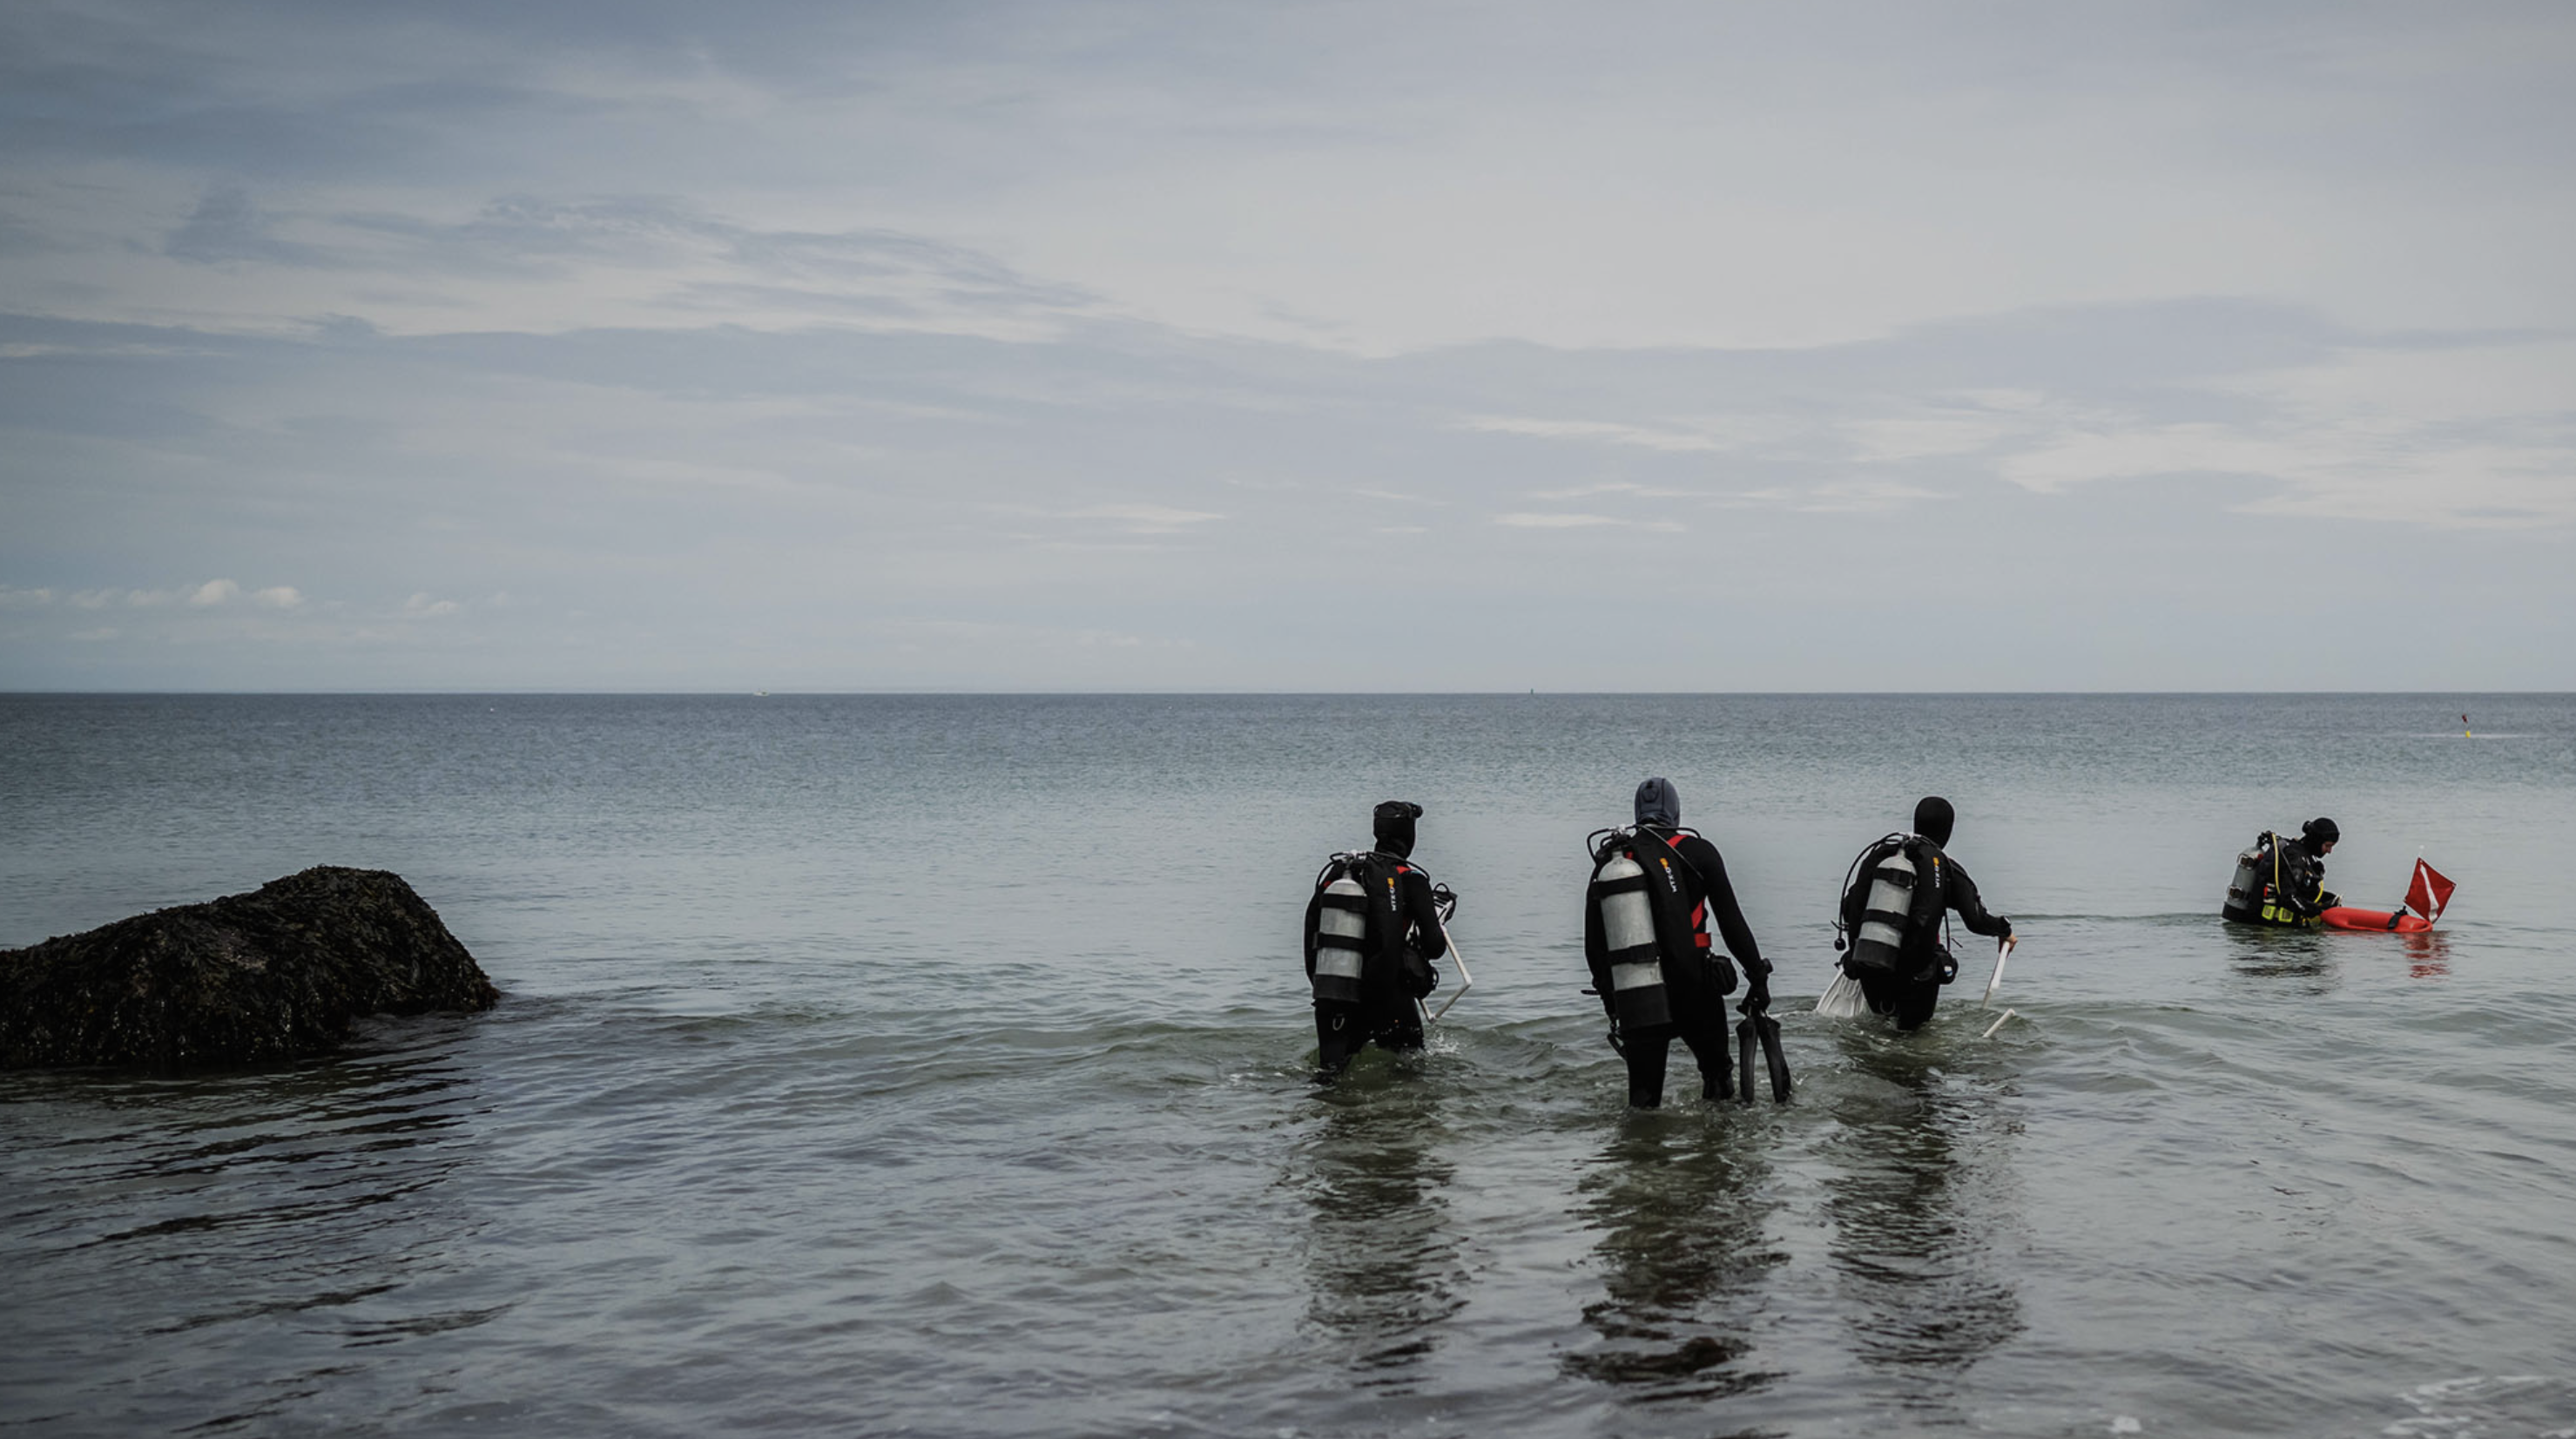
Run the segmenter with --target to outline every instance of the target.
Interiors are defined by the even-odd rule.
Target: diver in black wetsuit
[[[1375,807],[1372,850],[1332,855],[1319,875],[1303,926],[1305,967],[1313,988],[1320,1066],[1327,1075],[1341,1071],[1363,1045],[1373,1041],[1390,1050],[1420,1049],[1424,1041],[1418,1000],[1438,986],[1439,974],[1430,961],[1449,950],[1442,919],[1442,900],[1455,901],[1410,860],[1421,805],[1390,800]]]
[[[1872,1012],[1894,1015],[1899,1030],[1918,1029],[1933,1014],[1941,987],[1956,977],[1956,965],[1944,942],[1944,912],[1953,910],[1973,933],[2002,940],[2013,934],[2009,920],[1986,911],[1974,880],[1943,850],[1954,828],[1955,812],[1948,800],[1933,795],[1917,803],[1912,835],[1892,835],[1873,844],[1854,863],[1855,880],[1847,887],[1840,906],[1838,929],[1852,939],[1840,967],[1860,984]]]
[[[1609,832],[1593,849],[1595,868],[1585,907],[1585,957],[1612,1028],[1612,1043],[1628,1065],[1630,1106],[1648,1109],[1660,1106],[1670,1041],[1677,1036],[1690,1046],[1701,1070],[1703,1099],[1720,1099],[1731,1095],[1724,998],[1738,982],[1729,954],[1743,965],[1748,987],[1743,1012],[1756,1016],[1768,1008],[1770,968],[1740,910],[1720,853],[1705,837],[1679,827],[1680,803],[1672,782],[1659,777],[1642,782],[1635,797],[1635,829]],[[1727,953],[1713,953],[1708,925],[1713,920]]]
[[[2315,927],[2323,910],[2340,904],[2340,897],[2323,889],[2325,857],[2340,839],[2339,828],[2331,818],[2319,817],[2304,824],[2300,837],[2285,840],[2270,831],[2259,837],[2255,847],[2239,856],[2239,867],[2222,909],[2223,918],[2235,922],[2282,927]]]

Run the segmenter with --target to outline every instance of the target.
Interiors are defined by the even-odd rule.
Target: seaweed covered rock
[[[394,873],[325,866],[276,880],[251,893],[166,909],[21,949],[0,951],[0,1067],[145,1066],[159,1069],[272,1061],[328,1051],[344,1039],[354,1019],[364,1014],[484,1010],[496,1003],[498,992],[470,954],[412,888]]]

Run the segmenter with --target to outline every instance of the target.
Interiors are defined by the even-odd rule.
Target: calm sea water
[[[375,1023],[343,1058],[194,1078],[0,1074],[0,1429],[33,1434],[1832,1435],[1845,1433],[2467,1435],[2576,1434],[2576,697],[98,697],[0,697],[0,946],[247,888],[315,862],[396,869],[428,898],[506,992],[490,1015]],[[1829,914],[1847,860],[1930,791],[1957,802],[1955,853],[2024,935],[2000,995],[2022,1016],[1981,1040],[1982,954],[1922,1034],[1787,1014],[1796,1102],[1630,1113],[1579,961],[1582,844],[1658,772],[1724,852],[1783,995],[1813,997],[1830,975]],[[1462,894],[1455,935],[1478,981],[1418,1058],[1378,1058],[1321,1089],[1294,935],[1312,873],[1390,795],[1424,803],[1420,860]],[[2320,812],[2343,825],[2329,881],[2355,903],[2393,904],[2419,850],[2462,883],[2434,937],[2236,933],[2213,916],[2239,846]]]

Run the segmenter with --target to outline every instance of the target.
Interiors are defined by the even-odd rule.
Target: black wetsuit
[[[1678,1035],[1691,1049],[1703,1076],[1703,1098],[1719,1098],[1731,1092],[1723,970],[1710,955],[1710,920],[1725,948],[1766,993],[1770,968],[1743,916],[1718,849],[1704,837],[1659,826],[1640,826],[1640,833],[1664,837],[1684,861],[1682,879],[1690,905],[1691,945],[1698,964],[1677,966],[1667,959],[1663,967],[1674,1023],[1618,1031],[1618,1042],[1629,1073],[1629,1104],[1643,1109],[1660,1106],[1670,1042]],[[1616,1022],[1617,1011],[1599,905],[1586,903],[1585,956],[1606,1013]]]
[[[1872,1012],[1894,1015],[1900,1030],[1920,1027],[1933,1014],[1941,987],[1954,972],[1942,934],[1942,911],[1954,911],[1973,934],[1999,939],[2011,933],[2010,921],[1986,911],[1974,880],[1932,840],[1918,835],[1907,840],[1916,865],[1918,898],[1900,948],[1898,970],[1891,974],[1846,968],[1861,985]],[[1858,878],[1842,899],[1841,916],[1845,934],[1858,935],[1872,877],[1881,859],[1898,846],[1898,841],[1883,841],[1868,850],[1858,865]]]
[[[1321,1067],[1328,1072],[1341,1071],[1364,1044],[1373,1041],[1390,1050],[1419,1049],[1424,1041],[1417,1000],[1437,979],[1428,961],[1446,953],[1448,944],[1429,877],[1419,868],[1390,854],[1376,853],[1372,859],[1395,870],[1399,904],[1405,930],[1398,947],[1376,944],[1381,937],[1372,931],[1372,949],[1362,967],[1358,1002],[1314,1001]],[[1305,968],[1310,980],[1314,976],[1323,884],[1319,884],[1305,914],[1303,938]],[[1346,868],[1337,862],[1325,871],[1324,885],[1342,876]]]
[[[2241,910],[2232,906],[2223,909],[2223,917],[2231,921],[2280,927],[2314,927],[2324,909],[2338,904],[2339,897],[2323,890],[2324,861],[2304,837],[2281,838],[2273,835],[2258,848],[2255,863],[2257,887],[2250,908]]]

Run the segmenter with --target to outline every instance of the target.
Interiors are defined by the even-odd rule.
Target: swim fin
[[[1859,1018],[1869,1012],[1866,997],[1861,985],[1849,975],[1837,969],[1835,977],[1819,998],[1815,1008],[1816,1012],[1837,1019]]]
[[[1782,1104],[1788,1101],[1792,1086],[1791,1075],[1782,1046],[1780,1021],[1766,1013],[1759,1017],[1758,1028],[1774,1101]]]
[[[1787,1103],[1791,1089],[1791,1076],[1782,1047],[1780,1022],[1766,1013],[1747,1013],[1737,1025],[1740,1102],[1749,1106],[1755,1102],[1755,1057],[1757,1045],[1767,1068],[1770,1086],[1775,1103]]]

